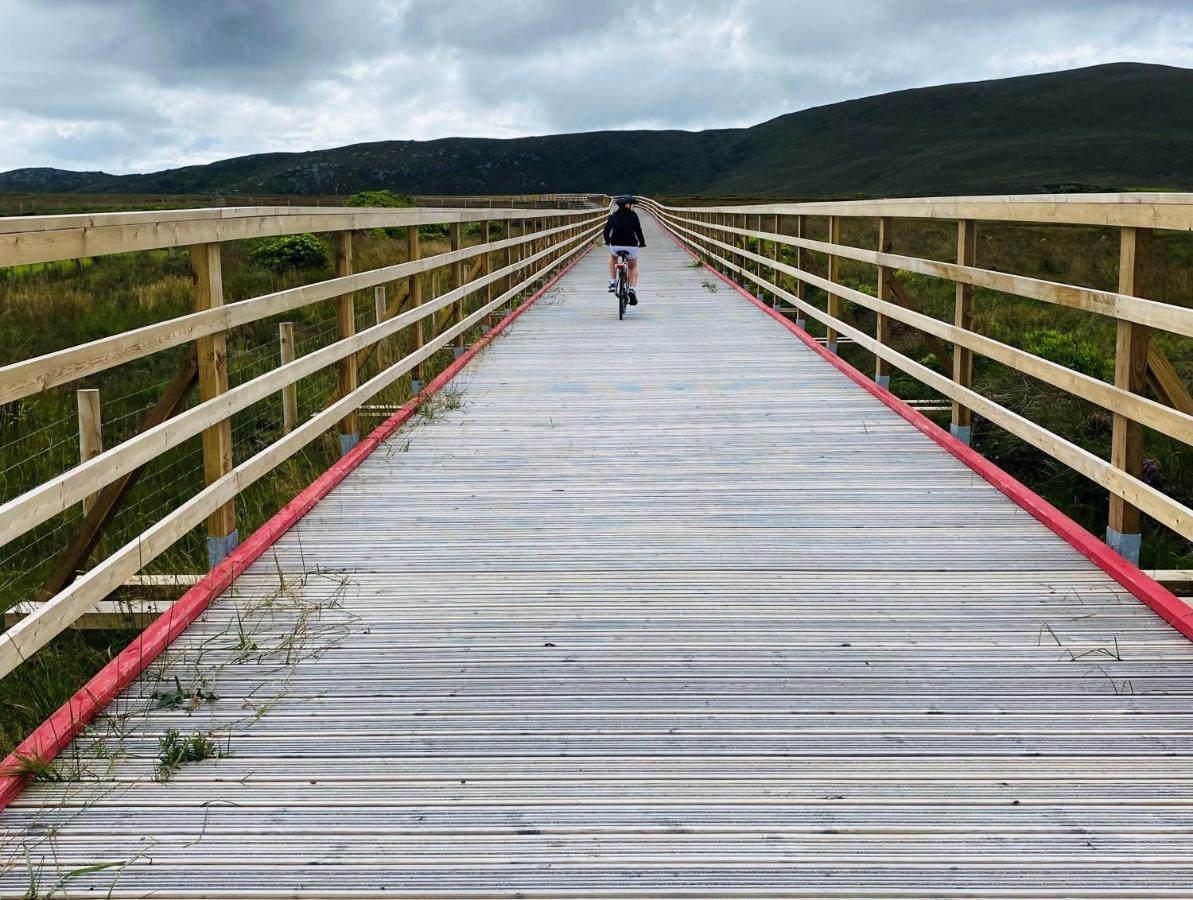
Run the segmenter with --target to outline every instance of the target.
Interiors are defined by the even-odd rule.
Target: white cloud
[[[201,3],[154,0],[0,0],[0,169],[42,165],[124,172],[153,170],[253,153],[302,150],[376,140],[437,138],[456,135],[497,137],[630,127],[699,128],[747,125],[801,108],[891,90],[1129,60],[1193,67],[1193,11],[1185,0],[998,0],[855,0],[828,4],[822,0],[609,0],[599,5],[560,0],[340,0],[205,0]]]

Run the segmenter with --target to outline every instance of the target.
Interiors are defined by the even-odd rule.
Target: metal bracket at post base
[[[1141,545],[1141,533],[1121,533],[1107,526],[1106,533],[1106,542],[1109,547],[1129,562],[1138,566],[1140,557]]]
[[[806,330],[806,318],[797,318],[795,322],[796,326],[802,330]]]
[[[838,352],[838,345],[835,341],[833,342],[826,342],[825,347],[828,352],[836,355]]]
[[[966,445],[970,447],[972,438],[972,426],[961,426],[954,423],[950,423],[949,429],[952,436]]]
[[[880,375],[876,376],[875,380],[878,386],[888,390],[890,389],[890,384],[891,376],[889,375]]]
[[[423,387],[422,381],[416,378],[412,378],[411,383],[411,395],[416,396],[420,393]]]
[[[341,455],[346,455],[359,444],[360,438],[359,432],[340,435]]]
[[[213,569],[239,546],[238,530],[233,530],[230,534],[223,536],[207,536],[207,547],[209,559],[209,568]]]
[[[460,356],[464,353],[464,348],[460,346],[453,346],[453,359],[458,360]]]

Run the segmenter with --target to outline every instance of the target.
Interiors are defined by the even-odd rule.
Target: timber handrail
[[[0,367],[0,405],[15,400],[202,337],[300,308],[318,302],[447,266],[457,262],[565,232],[571,227],[566,225],[521,236],[468,247],[381,268],[349,275],[226,304]]]
[[[356,410],[407,374],[415,378],[410,390],[417,392],[425,363],[491,317],[590,245],[600,232],[604,209],[550,209],[539,199],[532,208],[358,210],[354,209],[245,208],[0,219],[0,266],[68,259],[77,251],[89,256],[192,244],[197,312],[0,367],[0,405],[14,402],[174,347],[197,344],[200,400],[113,446],[86,454],[79,464],[0,504],[0,546],[11,542],[201,434],[207,486],[78,577],[72,576],[87,558],[68,560],[66,577],[35,604],[21,605],[29,614],[0,635],[0,676],[7,674],[206,519],[212,539],[226,550],[234,545],[236,496],[338,424],[346,450],[357,437]],[[224,305],[218,250],[223,240],[329,230],[335,232],[336,276],[314,283]],[[275,369],[230,388],[223,336],[231,329],[323,301],[337,303],[336,341],[295,358],[292,343]],[[231,459],[231,416],[275,395],[284,395],[301,379],[338,365],[341,387],[305,422],[291,420],[283,435],[241,463]],[[408,261],[363,272],[351,272],[352,230],[406,227]],[[377,323],[357,332],[353,293],[405,280],[410,308],[386,307],[383,293],[375,298]],[[393,362],[387,352],[369,380],[357,385],[358,366],[366,353],[402,333],[413,333],[412,350]],[[423,258],[417,226],[447,223],[453,249]],[[446,269],[451,288],[425,298],[421,275]],[[462,247],[460,224],[482,222],[481,243]],[[491,221],[509,221],[504,238],[488,238]],[[76,540],[89,554],[95,540]],[[476,260],[470,278],[464,274],[467,260]]]
[[[458,209],[442,208],[228,207],[206,209],[0,218],[0,268],[128,252],[305,233],[358,231],[371,229],[498,220],[540,220],[562,215],[572,217],[588,214],[590,210],[527,208]]]
[[[1193,194],[1107,195],[941,198],[734,206],[670,207],[645,198],[643,203],[677,239],[724,273],[771,296],[775,307],[791,311],[801,325],[806,316],[826,326],[828,348],[834,351],[840,335],[874,354],[876,379],[888,387],[891,365],[952,400],[952,433],[968,443],[970,416],[974,412],[1106,488],[1112,498],[1107,539],[1125,557],[1137,562],[1142,512],[1189,540],[1193,538],[1193,510],[1142,479],[1143,427],[1193,446],[1193,421],[1186,392],[1166,365],[1163,381],[1180,396],[1155,400],[1144,396],[1149,361],[1164,357],[1147,338],[1152,329],[1184,337],[1193,337],[1193,309],[1148,297],[1149,239],[1152,229],[1193,231]],[[975,226],[980,221],[1045,225],[1089,225],[1118,227],[1121,233],[1119,291],[1106,291],[982,268],[974,262]],[[971,327],[975,286],[1102,315],[1118,323],[1115,380],[1110,383],[981,334]],[[1108,461],[982,395],[972,387],[972,355],[976,353],[1108,410],[1113,415],[1112,455]],[[899,218],[955,220],[958,224],[958,261],[951,263],[892,253],[889,233]],[[958,295],[952,323],[910,309],[893,291],[895,270],[918,273],[953,283]],[[890,322],[902,323],[953,345],[953,372],[943,375],[890,347]],[[878,220],[879,242],[874,250],[840,243],[840,221],[851,216]],[[877,296],[839,282],[836,263],[841,258],[877,267]],[[876,313],[875,334],[866,334],[850,320],[844,301]],[[828,241],[807,236],[809,217],[827,218]],[[804,252],[823,254],[829,261],[826,273],[809,270]],[[829,299],[827,312],[805,298],[807,285],[822,290]]]

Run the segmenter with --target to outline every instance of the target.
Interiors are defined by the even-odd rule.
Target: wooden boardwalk
[[[1193,647],[1071,547],[681,253],[649,222],[641,303],[620,323],[595,251],[462,374],[428,417],[397,434],[258,562],[60,761],[73,781],[34,784],[0,819],[0,897],[37,890],[110,897],[1009,896],[1189,896],[1193,879]],[[159,780],[160,743],[170,728],[182,739],[208,734],[221,758],[185,763]]]

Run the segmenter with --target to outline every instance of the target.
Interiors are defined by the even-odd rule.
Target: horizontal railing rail
[[[513,220],[539,221],[560,215],[577,216],[585,210],[530,208],[461,209],[293,207],[227,207],[196,210],[83,214],[0,218],[0,268],[147,250],[295,234],[358,231],[381,228]]]
[[[464,208],[477,207],[495,208],[502,207],[524,207],[549,206],[555,208],[606,207],[610,200],[609,196],[601,194],[564,193],[540,195],[490,195],[474,196],[420,195],[415,199],[419,206],[443,206]]]
[[[464,338],[589,246],[599,234],[605,210],[583,209],[401,209],[397,210],[295,209],[201,210],[0,220],[0,267],[73,258],[75,251],[89,256],[191,245],[196,312],[0,367],[0,408],[175,347],[193,346],[200,403],[176,409],[116,445],[96,452],[0,505],[0,549],[81,503],[93,505],[78,535],[37,600],[19,604],[26,615],[0,635],[0,676],[7,674],[206,520],[212,566],[236,544],[236,497],[338,424],[345,453],[359,437],[358,410],[408,375],[410,396],[420,391],[426,362],[443,349],[462,350]],[[336,277],[224,305],[219,247],[225,240],[309,232],[334,231]],[[201,435],[206,486],[90,568],[85,566],[120,497],[112,492],[151,463]],[[324,301],[337,303],[335,341],[297,356],[283,322],[281,362],[266,372],[230,388],[225,336],[234,329]],[[285,434],[242,461],[233,461],[230,428],[233,417],[276,395],[287,402]],[[406,262],[352,273],[352,232],[359,229],[406,228]],[[339,373],[339,387],[318,411],[299,422],[292,398],[296,383],[333,366]],[[354,293],[404,281],[405,302],[396,308],[377,295],[375,324],[357,331]],[[411,350],[396,360],[385,359],[362,384],[357,381],[366,355],[404,335]],[[421,225],[449,225],[450,251],[421,256]],[[438,270],[446,271],[451,288],[424,298],[427,276]],[[481,242],[463,247],[461,225],[481,222]],[[507,222],[505,238],[488,240],[489,222]]]
[[[1107,541],[1124,556],[1138,562],[1142,513],[1189,540],[1193,538],[1193,509],[1143,479],[1143,428],[1193,446],[1193,401],[1150,338],[1152,330],[1193,337],[1193,309],[1147,297],[1152,230],[1193,231],[1193,195],[1146,194],[860,201],[739,206],[671,207],[647,199],[643,203],[680,242],[725,274],[770,296],[775,308],[791,314],[802,327],[809,318],[825,326],[827,349],[836,352],[839,339],[848,339],[874,355],[876,381],[888,388],[893,366],[950,400],[952,434],[969,443],[974,412],[1103,487],[1111,494]],[[1119,228],[1119,290],[1106,291],[979,267],[976,263],[976,226],[979,221],[1043,225],[1093,225]],[[1114,321],[1116,330],[1115,378],[1111,383],[974,331],[974,291],[977,287],[1093,313]],[[1112,414],[1112,447],[1109,461],[981,394],[973,386],[973,356],[980,355],[1104,409]],[[954,220],[957,224],[957,262],[944,262],[891,252],[893,227],[900,218]],[[908,298],[895,295],[894,272],[911,272],[950,282],[957,291],[953,322],[944,321],[911,308]],[[891,347],[891,323],[903,324],[952,347],[950,371],[945,375]],[[869,249],[841,243],[841,221],[858,217],[877,221],[877,247]],[[840,259],[876,267],[875,295],[840,282]],[[850,320],[845,302],[875,313],[874,334],[868,334]],[[1151,373],[1149,364],[1164,368],[1165,397],[1154,400],[1144,395]],[[812,239],[807,232],[809,218],[825,219],[826,239]],[[824,292],[828,304],[823,310],[807,299],[808,286]],[[826,261],[818,273],[808,268],[808,252]]]

